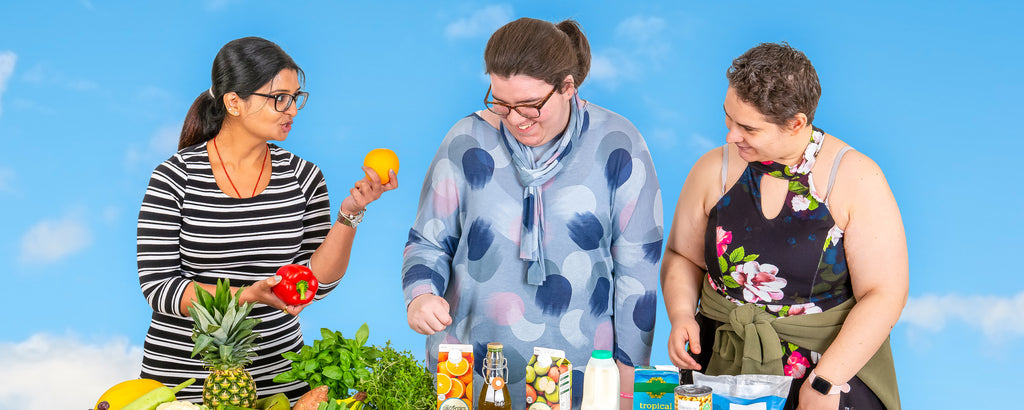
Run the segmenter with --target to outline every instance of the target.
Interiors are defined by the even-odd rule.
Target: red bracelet
[[[629,399],[633,399],[633,395],[634,394],[622,392],[624,393],[620,393],[620,397],[622,398]]]

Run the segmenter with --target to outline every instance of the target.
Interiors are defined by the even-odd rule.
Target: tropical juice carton
[[[674,390],[679,384],[679,370],[674,366],[639,366],[635,368],[634,379],[633,409],[656,410],[673,410],[675,405],[675,397]]]
[[[565,356],[564,351],[539,347],[535,347],[533,355],[528,362],[526,368],[526,402],[529,410],[548,410],[553,408],[563,410],[571,410],[572,404],[572,364]]]
[[[473,406],[472,394],[473,374],[473,365],[474,361],[472,345],[464,344],[440,344],[439,349],[439,354],[437,370],[437,397],[439,410],[471,410]]]

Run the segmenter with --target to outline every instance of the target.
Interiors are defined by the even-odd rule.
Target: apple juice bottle
[[[487,344],[487,354],[483,360],[482,369],[485,382],[479,395],[479,410],[512,410],[512,405],[509,392],[506,383],[508,374],[507,361],[503,354],[503,345],[500,343],[491,343]]]

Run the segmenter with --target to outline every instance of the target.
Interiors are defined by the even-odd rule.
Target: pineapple
[[[240,306],[239,301],[242,289],[238,290],[236,294],[231,294],[229,280],[219,280],[214,296],[194,283],[196,299],[188,309],[195,323],[192,338],[195,343],[191,357],[198,355],[212,373],[206,378],[203,388],[203,404],[213,409],[221,404],[254,408],[257,397],[255,382],[244,367],[252,362],[254,356],[255,340],[260,336],[252,330],[259,320],[247,317],[253,306],[250,302]]]

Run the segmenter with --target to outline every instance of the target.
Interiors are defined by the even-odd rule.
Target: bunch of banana
[[[337,399],[338,404],[344,405],[346,409],[353,410],[361,410],[365,405],[365,401],[367,397],[366,393],[362,392],[358,392],[352,396],[345,399]]]

